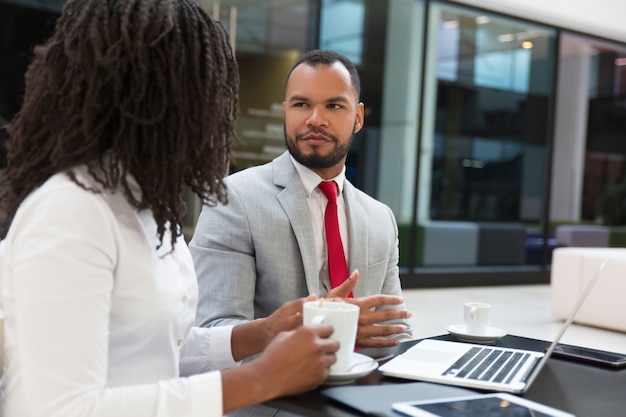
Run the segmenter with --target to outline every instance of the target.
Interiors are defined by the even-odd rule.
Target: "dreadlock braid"
[[[172,243],[181,233],[185,205],[181,196],[185,184],[207,204],[226,203],[226,195],[222,177],[226,173],[238,110],[238,70],[225,31],[192,0],[68,0],[51,38],[36,48],[25,78],[26,85],[23,105],[8,128],[8,156],[3,203],[6,217],[1,234],[5,236],[19,205],[28,194],[56,173],[67,172],[74,181],[84,187],[72,172],[77,165],[86,165],[93,178],[105,188],[119,188],[133,207],[152,210],[161,242],[166,231],[172,231]],[[131,174],[142,190],[141,196],[132,194],[126,176]]]

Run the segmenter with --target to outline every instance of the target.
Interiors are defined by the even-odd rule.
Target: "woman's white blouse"
[[[222,416],[221,374],[215,370],[235,365],[230,349],[231,327],[193,328],[198,294],[196,277],[190,253],[181,237],[172,251],[168,233],[159,248],[156,224],[150,211],[136,211],[120,193],[86,191],[62,173],[50,179],[23,202],[1,247],[2,293],[5,312],[5,366],[0,395],[0,414],[4,417],[153,417]],[[79,170],[79,180],[89,187],[99,187]]]

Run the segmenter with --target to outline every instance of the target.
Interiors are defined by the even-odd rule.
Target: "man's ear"
[[[355,124],[354,129],[354,133],[356,133],[360,131],[363,126],[364,122],[364,106],[363,102],[359,102],[357,108]]]

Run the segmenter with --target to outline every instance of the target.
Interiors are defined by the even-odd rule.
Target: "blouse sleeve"
[[[219,326],[210,328],[192,327],[181,351],[180,370],[181,375],[188,375],[220,369],[229,368],[240,364],[233,359],[230,347],[231,343],[232,326]]]

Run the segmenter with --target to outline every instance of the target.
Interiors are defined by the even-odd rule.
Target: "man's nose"
[[[327,120],[325,114],[324,109],[317,107],[313,107],[309,116],[306,121],[307,125],[316,127],[323,126],[327,126]]]

